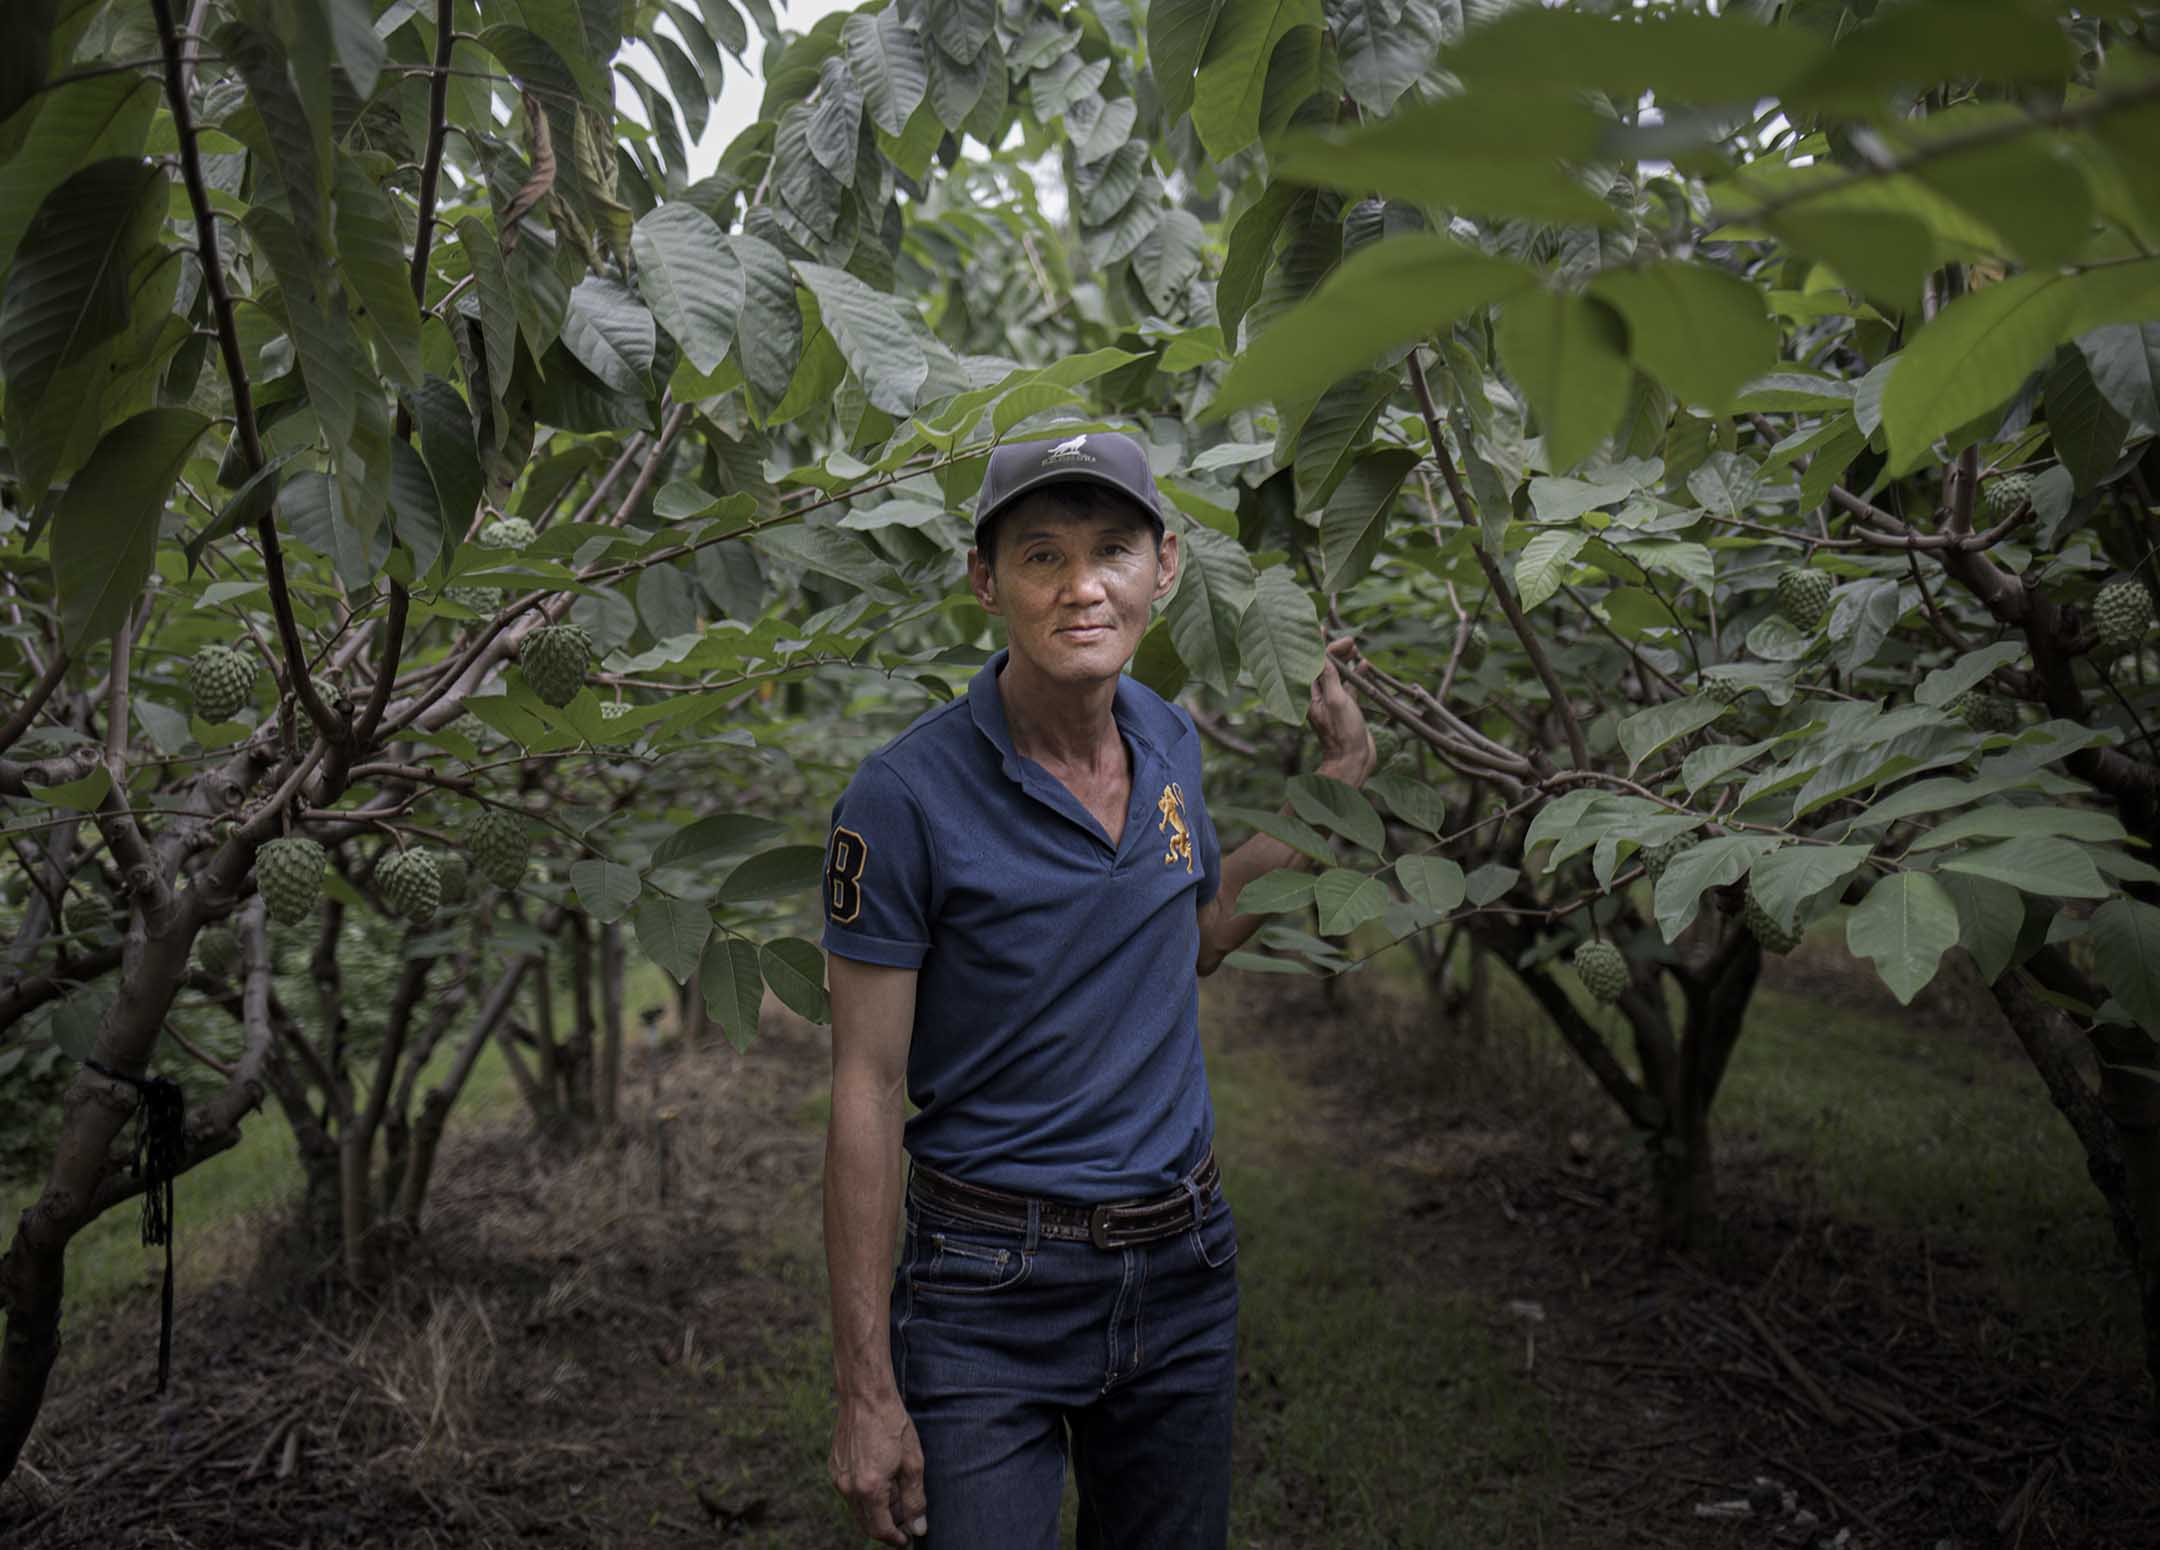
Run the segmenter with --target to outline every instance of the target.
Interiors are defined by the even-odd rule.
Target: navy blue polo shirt
[[[930,712],[864,762],[835,808],[827,856],[824,947],[845,958],[920,971],[907,1083],[918,1112],[906,1122],[905,1147],[918,1162],[984,1187],[1086,1203],[1165,1193],[1200,1161],[1214,1125],[1198,1035],[1197,906],[1214,898],[1220,879],[1220,845],[1201,798],[1200,740],[1188,716],[1127,676],[1118,682],[1113,714],[1130,756],[1132,791],[1124,832],[1117,843],[1054,775],[1014,751],[996,680],[1008,654],[1001,650],[976,675],[966,696]]]

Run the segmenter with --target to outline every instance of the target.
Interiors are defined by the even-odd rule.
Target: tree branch
[[[1522,644],[1562,723],[1574,765],[1587,768],[1591,761],[1585,736],[1570,702],[1537,636],[1531,631],[1519,603],[1497,565],[1482,543],[1473,540],[1470,547],[1487,579],[1490,590]],[[1440,418],[1415,347],[1407,359],[1410,380],[1430,437],[1432,454],[1449,489],[1459,517],[1467,529],[1473,527],[1472,504],[1445,444]]]
[[[40,712],[64,677],[71,659],[63,647],[56,649],[52,660],[4,724],[0,724],[0,755],[4,753],[30,729]]]

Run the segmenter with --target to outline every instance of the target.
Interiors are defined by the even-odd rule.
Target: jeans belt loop
[[[1027,1204],[1027,1218],[1023,1253],[1034,1253],[1038,1247],[1041,1229],[1041,1206],[1039,1200],[1030,1197]]]
[[[1196,1230],[1203,1224],[1205,1213],[1205,1206],[1202,1194],[1195,1179],[1189,1175],[1182,1182],[1190,1202],[1192,1214],[1192,1225]]]

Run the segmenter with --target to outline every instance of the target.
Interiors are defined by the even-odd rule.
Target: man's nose
[[[1074,568],[1070,576],[1070,594],[1078,601],[1095,601],[1107,596],[1108,589],[1104,567],[1092,562],[1084,562]]]

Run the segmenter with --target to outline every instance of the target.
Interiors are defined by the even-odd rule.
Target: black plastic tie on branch
[[[163,1396],[169,1384],[174,1313],[174,1279],[175,1185],[184,1161],[186,1093],[176,1081],[156,1076],[137,1078],[114,1070],[94,1059],[84,1059],[83,1066],[107,1078],[135,1088],[140,1095],[130,1170],[143,1184],[142,1241],[145,1246],[163,1246],[166,1251],[161,1300],[158,1393]]]

